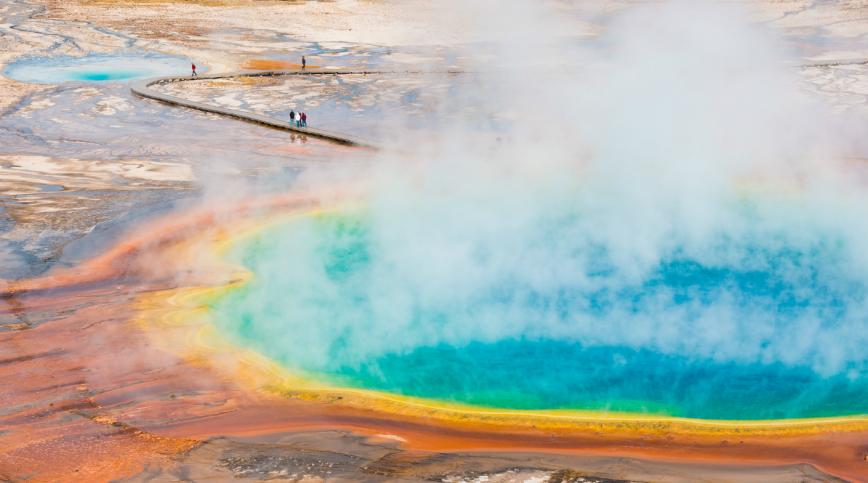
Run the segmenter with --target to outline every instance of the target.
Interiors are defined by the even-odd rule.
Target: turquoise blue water
[[[129,70],[122,70],[118,69],[109,71],[101,70],[71,72],[69,76],[71,80],[92,81],[100,81],[119,80],[130,79],[138,77],[141,75],[141,71]]]
[[[840,374],[827,379],[804,367],[787,367],[781,364],[739,364],[666,355],[647,350],[636,350],[625,347],[584,347],[580,344],[553,340],[528,340],[516,339],[487,343],[474,343],[460,347],[445,345],[419,348],[407,354],[390,354],[355,367],[342,367],[327,373],[343,384],[415,396],[489,406],[522,409],[586,409],[634,412],[709,419],[781,419],[864,414],[868,409],[868,380],[863,373],[854,379]]]
[[[3,72],[5,76],[24,82],[37,83],[86,82],[104,82],[173,75],[184,75],[189,73],[191,62],[186,58],[156,54],[130,53],[128,54],[93,54],[80,57],[61,56],[53,57],[29,57],[10,63]]]
[[[868,376],[864,352],[846,353],[865,328],[866,279],[852,269],[845,241],[831,233],[764,233],[762,238],[743,233],[744,239],[721,237],[707,251],[718,256],[693,256],[676,247],[640,277],[623,277],[604,246],[562,240],[570,227],[541,228],[531,239],[554,259],[489,271],[496,276],[441,298],[422,290],[383,253],[365,219],[333,216],[300,221],[269,231],[238,249],[237,259],[257,274],[251,283],[219,299],[212,307],[220,326],[228,333],[282,363],[335,384],[478,405],[520,409],[566,409],[622,411],[711,419],[774,419],[868,414]],[[461,288],[463,278],[479,276],[469,264],[441,272]],[[536,272],[550,273],[543,285],[534,284]]]

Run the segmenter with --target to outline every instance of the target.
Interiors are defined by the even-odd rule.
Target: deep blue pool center
[[[26,57],[10,63],[3,71],[4,76],[23,82],[52,84],[67,82],[95,82],[118,81],[152,77],[190,74],[191,60],[185,57],[139,52],[140,53],[91,54],[79,57],[67,56],[39,57]]]

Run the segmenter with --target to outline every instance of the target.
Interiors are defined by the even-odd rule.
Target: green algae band
[[[460,263],[437,260],[425,265],[412,249],[399,250],[375,222],[358,214],[307,217],[264,231],[235,247],[234,257],[254,273],[252,281],[212,304],[218,325],[240,343],[256,349],[288,367],[331,384],[497,408],[599,410],[710,419],[751,420],[844,416],[868,413],[868,378],[862,353],[848,350],[848,333],[864,324],[866,281],[849,261],[845,241],[830,230],[769,233],[766,224],[759,232],[741,231],[738,238],[722,235],[700,247],[679,240],[643,270],[624,273],[612,249],[583,234],[581,212],[538,223],[519,242],[527,259],[487,252],[488,246],[459,246],[448,240],[430,249],[432,258],[449,250],[464,250]]]

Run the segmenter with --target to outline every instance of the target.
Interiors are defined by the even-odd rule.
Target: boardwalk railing
[[[164,93],[151,88],[151,86],[178,82],[202,80],[247,77],[265,77],[295,75],[362,75],[396,73],[392,72],[361,70],[295,70],[287,71],[240,72],[223,74],[203,75],[195,77],[183,76],[161,77],[134,82],[131,87],[131,91],[136,95],[170,104],[226,116],[278,129],[305,134],[346,145],[373,148],[379,148],[376,144],[356,137],[309,127],[297,127],[294,123],[262,114],[219,106],[190,100]]]

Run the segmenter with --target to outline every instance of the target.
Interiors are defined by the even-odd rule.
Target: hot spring
[[[228,256],[254,275],[245,283],[207,301],[215,324],[236,343],[264,354],[293,373],[329,385],[487,408],[633,414],[717,420],[780,420],[868,414],[868,230],[863,212],[868,200],[864,162],[844,161],[849,129],[808,97],[767,37],[724,6],[678,2],[667,7],[649,6],[608,27],[600,52],[582,52],[573,63],[590,67],[577,72],[556,68],[577,51],[570,45],[545,60],[552,69],[528,69],[507,62],[450,93],[443,105],[480,105],[494,114],[496,134],[479,132],[472,119],[441,124],[436,135],[406,136],[403,154],[384,151],[376,164],[354,171],[309,173],[299,184],[360,187],[365,194],[352,205],[301,216],[239,239]],[[502,51],[505,59],[554,51],[508,31]]]
[[[396,233],[388,222],[367,210],[349,209],[299,217],[268,228],[234,246],[231,257],[254,273],[251,281],[209,303],[218,327],[240,344],[249,346],[296,372],[337,387],[361,388],[436,400],[507,409],[619,412],[721,420],[755,420],[843,416],[868,413],[868,377],[856,328],[868,313],[868,278],[844,226],[807,216],[798,202],[766,199],[739,200],[727,207],[735,221],[698,240],[677,230],[652,262],[623,264],[618,246],[597,235],[595,218],[582,204],[528,217],[512,230],[493,235],[500,247],[473,233],[461,239],[431,231]],[[421,213],[418,227],[439,222]]]
[[[92,54],[81,57],[62,56],[52,57],[28,57],[10,63],[4,71],[5,76],[19,81],[33,83],[92,82],[114,81],[161,76],[188,74],[191,62],[186,58],[159,54],[138,53],[128,54]]]

